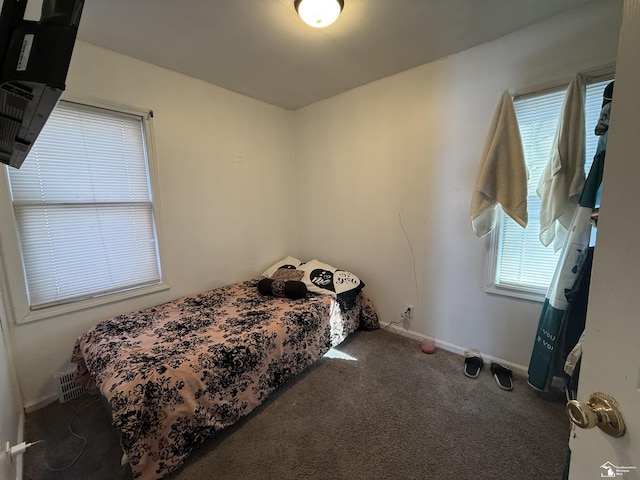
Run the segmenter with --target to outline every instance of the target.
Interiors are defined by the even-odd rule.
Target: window
[[[554,252],[552,246],[545,248],[539,240],[539,228],[540,200],[536,193],[538,183],[549,157],[566,90],[565,88],[545,93],[525,96],[514,99],[514,105],[518,119],[529,176],[528,185],[528,210],[529,218],[527,227],[523,229],[508,216],[503,213],[500,224],[494,232],[492,251],[494,260],[490,273],[491,291],[528,298],[543,298],[552,279],[559,256],[561,252]],[[586,160],[585,169],[587,174],[595,154],[598,137],[593,133],[601,110],[604,89],[610,80],[588,84],[586,92],[585,119],[586,137]]]
[[[100,297],[161,284],[161,272],[148,165],[146,138],[148,119],[145,114],[124,113],[62,101],[54,110],[20,170],[7,168],[14,214],[20,243],[28,302],[32,310]]]

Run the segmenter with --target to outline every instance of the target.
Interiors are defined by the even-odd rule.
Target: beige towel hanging
[[[553,242],[555,251],[559,250],[564,244],[581,193],[585,182],[584,166],[585,162],[585,81],[581,74],[577,74],[570,83],[564,100],[562,110],[549,160],[541,177],[536,192],[541,201],[540,218],[540,241],[545,247]]]
[[[495,112],[481,158],[481,162],[472,197],[471,208],[471,220],[474,233],[480,238],[495,229],[499,212],[498,205],[502,206],[502,210],[521,226],[526,227],[528,219],[527,206],[527,172],[519,128],[511,95],[508,91],[504,91]]]

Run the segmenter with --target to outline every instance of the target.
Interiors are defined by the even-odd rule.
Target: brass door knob
[[[598,426],[603,432],[615,437],[622,437],[626,432],[626,428],[625,423],[619,408],[618,402],[612,396],[599,392],[592,394],[589,400],[586,404],[581,403],[576,400],[569,401],[566,406],[566,411],[572,423],[581,428],[589,429]]]

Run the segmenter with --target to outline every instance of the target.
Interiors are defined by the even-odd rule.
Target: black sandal
[[[469,350],[465,351],[465,362],[464,371],[465,375],[471,378],[477,378],[479,375],[484,363],[479,351],[474,349]]]
[[[509,391],[513,390],[512,371],[508,368],[498,363],[492,362],[490,366],[490,369],[494,377],[496,382],[500,388]]]

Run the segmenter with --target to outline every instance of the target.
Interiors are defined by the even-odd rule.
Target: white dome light
[[[296,10],[303,21],[314,28],[321,28],[326,27],[334,22],[339,16],[344,5],[344,0],[295,0],[294,5]]]

